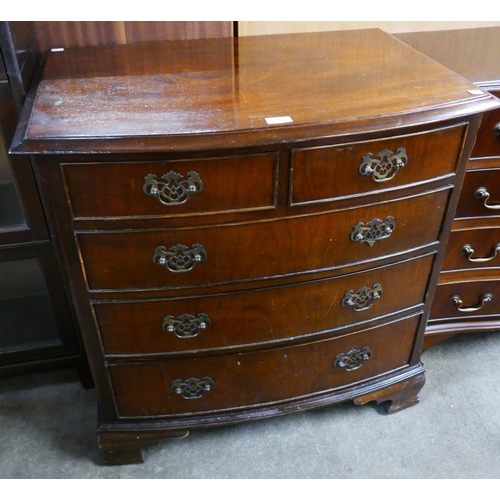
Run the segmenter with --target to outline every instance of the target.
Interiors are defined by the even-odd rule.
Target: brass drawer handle
[[[490,193],[483,187],[479,187],[474,193],[474,198],[478,199],[479,200],[484,200],[483,202],[484,206],[488,209],[495,210],[500,210],[500,204],[496,203],[492,205],[488,205],[487,202],[490,196]]]
[[[381,219],[375,218],[368,222],[366,225],[362,222],[357,223],[354,227],[350,237],[352,241],[365,242],[371,247],[375,244],[376,241],[382,240],[390,237],[395,229],[395,221],[393,216],[387,216],[383,222]]]
[[[363,158],[363,160],[359,167],[359,174],[366,176],[371,176],[375,182],[385,182],[391,180],[401,168],[405,167],[408,161],[408,158],[404,147],[399,147],[395,153],[387,149],[384,150],[377,154],[377,159],[374,159],[372,153],[367,153]]]
[[[353,349],[346,354],[340,353],[336,358],[333,364],[334,367],[342,368],[346,371],[351,371],[359,369],[370,357],[372,353],[370,347],[365,347],[361,350]]]
[[[493,260],[497,256],[500,251],[500,242],[493,247],[493,252],[489,257],[479,258],[472,258],[473,253],[474,255],[474,250],[470,244],[466,244],[460,248],[460,253],[466,256],[466,257],[470,262],[481,263],[487,262]]]
[[[215,388],[215,382],[209,377],[207,376],[202,379],[190,378],[184,381],[177,379],[172,382],[171,387],[171,391],[182,396],[185,399],[199,399],[207,392]]]
[[[341,303],[342,306],[349,306],[353,308],[353,310],[357,312],[365,310],[371,307],[377,299],[378,300],[381,296],[383,291],[381,285],[377,283],[372,286],[374,287],[362,287],[355,291],[351,290],[345,293]]]
[[[485,293],[480,299],[480,305],[473,307],[461,307],[463,302],[458,295],[452,296],[450,300],[457,309],[461,312],[475,312],[483,308],[488,302],[492,301],[493,297],[492,293]]]
[[[500,122],[498,123],[497,123],[493,126],[492,131],[493,135],[500,137]]]
[[[201,244],[193,244],[191,249],[186,246],[178,244],[172,247],[167,251],[164,246],[157,247],[153,256],[153,262],[158,265],[165,266],[170,272],[186,272],[190,271],[195,267],[197,263],[202,262],[207,259],[207,253]]]
[[[211,326],[211,321],[207,314],[203,313],[199,313],[197,317],[187,314],[183,314],[176,319],[171,315],[165,317],[162,325],[162,329],[167,332],[171,332],[180,338],[192,338],[197,336],[202,330]]]
[[[182,175],[173,171],[171,171],[160,178],[166,182],[157,181],[157,176],[152,174],[147,174],[143,187],[143,192],[148,196],[156,197],[160,203],[169,206],[173,206],[182,204],[189,200],[191,195],[202,191],[204,186],[198,173],[191,171],[187,173],[187,179],[183,179]]]

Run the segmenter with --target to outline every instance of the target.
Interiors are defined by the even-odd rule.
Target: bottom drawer
[[[498,280],[488,280],[480,281],[460,282],[438,285],[432,305],[430,316],[430,320],[438,320],[448,318],[466,318],[497,314],[500,313],[500,279]]]
[[[338,338],[280,349],[249,353],[146,364],[117,364],[108,366],[119,414],[124,417],[167,416],[267,404],[320,392],[355,383],[407,365],[409,360],[420,319],[420,314],[408,318]],[[361,360],[356,363],[356,353]]]

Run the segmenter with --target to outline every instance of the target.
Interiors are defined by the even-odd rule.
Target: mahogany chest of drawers
[[[477,135],[477,140],[471,154],[440,276],[436,296],[433,303],[424,343],[424,349],[460,332],[496,331],[500,328],[500,111],[495,109],[485,113]],[[494,95],[500,98],[500,77],[498,48],[500,44],[500,27],[403,34],[397,36],[403,41]]]
[[[387,402],[390,413],[416,403],[425,378],[420,356],[425,326],[466,165],[482,113],[498,105],[491,95],[378,30],[271,36],[67,50],[50,53],[42,76],[28,99],[12,152],[32,155],[54,237],[66,267],[99,397],[100,417],[98,436],[108,464],[142,461],[141,448],[167,437],[181,437],[190,429],[263,418],[347,400]]]

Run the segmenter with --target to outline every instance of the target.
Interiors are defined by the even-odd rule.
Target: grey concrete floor
[[[500,334],[489,333],[456,337],[423,353],[427,382],[420,394],[420,404],[390,416],[383,414],[375,403],[359,407],[349,403],[236,426],[194,431],[186,439],[167,441],[147,450],[145,464],[104,467],[96,442],[96,391],[82,389],[72,369],[0,379],[0,478],[163,478],[167,479],[228,478],[343,478],[347,479],[446,478],[500,478]]]

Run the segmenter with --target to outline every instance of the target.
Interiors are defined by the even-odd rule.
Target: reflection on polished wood
[[[48,150],[54,139],[58,139],[58,151],[88,150],[93,138],[111,137],[124,140],[108,142],[107,149],[138,149],[132,142],[124,143],[127,138],[146,137],[149,149],[155,142],[162,151],[220,147],[216,133],[230,133],[240,146],[265,142],[277,134],[283,139],[304,137],[304,127],[309,127],[308,137],[327,134],[334,124],[337,133],[355,132],[360,120],[367,127],[395,126],[403,112],[410,124],[437,118],[443,100],[452,103],[458,115],[468,100],[478,112],[491,107],[486,94],[470,102],[470,90],[478,90],[459,76],[451,78],[449,71],[377,29],[356,31],[183,41],[115,47],[76,48],[50,54],[26,132],[17,141],[24,140],[22,151]],[[289,116],[293,123],[268,127],[265,118]],[[388,67],[397,68],[389,77]]]
[[[500,27],[485,27],[468,29],[401,33],[394,35],[402,41],[441,64],[482,87],[492,87],[500,85],[499,56],[498,48],[500,44]]]
[[[137,42],[159,40],[174,40],[225,37],[232,36],[232,22],[228,21],[222,22],[192,21],[124,21],[34,21],[33,25],[39,48],[43,51],[56,47],[64,47],[129,44]]]

